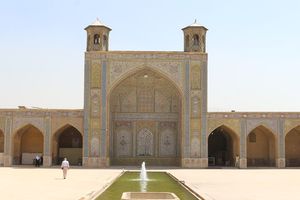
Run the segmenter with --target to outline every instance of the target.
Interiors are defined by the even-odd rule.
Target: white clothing
[[[67,160],[63,160],[65,161],[62,161],[61,168],[69,168],[69,162]]]
[[[62,161],[61,167],[63,171],[63,178],[66,179],[68,168],[69,170],[69,162],[67,160],[63,160],[65,161]]]

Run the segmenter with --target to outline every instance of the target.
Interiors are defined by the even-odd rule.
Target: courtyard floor
[[[180,180],[184,180],[189,187],[196,191],[207,200],[267,200],[300,199],[300,169],[247,169],[243,170],[237,169],[155,169],[152,170],[168,171]],[[62,170],[58,168],[9,167],[0,167],[0,199],[21,200],[25,199],[38,200],[72,200],[87,199],[95,194],[108,184],[122,172],[122,169],[117,169],[113,168],[107,169],[92,169],[74,168],[69,170],[67,179],[62,179]]]

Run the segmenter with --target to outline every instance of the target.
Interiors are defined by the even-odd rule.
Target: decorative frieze
[[[163,60],[200,60],[205,59],[207,58],[207,54],[203,53],[195,52],[197,53],[191,53],[187,54],[183,52],[132,52],[128,51],[124,52],[120,51],[112,51],[108,52],[90,52],[85,55],[86,60],[103,59],[115,59],[134,60],[139,59],[143,60],[147,59],[148,60],[154,60],[158,59]]]
[[[123,120],[126,121],[130,120],[139,121],[149,120],[168,121],[178,121],[178,113],[114,113],[113,118],[114,120],[123,121]]]

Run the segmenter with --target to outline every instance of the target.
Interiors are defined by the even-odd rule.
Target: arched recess
[[[0,128],[0,153],[4,153],[4,134],[2,130]]]
[[[234,163],[236,155],[239,155],[239,148],[240,150],[239,141],[239,136],[231,129],[224,125],[221,125],[221,126],[217,128],[209,134],[208,139],[208,153],[209,165],[212,166],[234,166]]]
[[[150,71],[157,74],[163,78],[167,80],[177,89],[181,97],[182,95],[183,97],[184,93],[182,90],[181,80],[174,80],[172,75],[168,73],[164,70],[158,67],[147,67],[143,66],[139,67],[137,66],[121,73],[121,74],[114,77],[112,79],[108,89],[108,95],[109,97],[116,87],[117,87],[125,80],[139,72],[146,71]],[[169,70],[167,71],[170,71],[170,67]],[[111,97],[107,98],[110,99],[110,98]]]
[[[36,155],[43,156],[44,148],[44,136],[42,132],[37,128],[31,124],[28,124],[16,131],[14,135],[13,136],[13,146],[12,144],[13,152],[13,164],[33,164],[33,159],[34,159]]]
[[[127,76],[114,85],[110,91],[108,100],[109,116],[109,148],[111,165],[135,165],[145,161],[150,165],[180,165],[181,147],[181,115],[182,111],[181,100],[181,94],[176,84],[166,76],[156,71],[149,68],[143,68]],[[149,144],[143,144],[142,139],[139,134],[141,130],[146,130],[152,135],[153,149],[145,154],[139,153],[142,145],[147,149]],[[167,134],[162,131],[168,130]],[[162,143],[161,140],[167,140]],[[166,156],[168,154],[171,156]]]
[[[276,153],[277,148],[276,137],[274,133],[269,129],[262,125],[260,125],[252,130],[248,135],[247,138],[247,165],[250,166],[275,166]]]
[[[52,138],[52,162],[54,165],[57,164],[59,165],[65,157],[67,158],[71,165],[81,165],[82,163],[82,150],[83,140],[82,133],[77,129],[73,126],[69,124],[67,124],[62,127],[56,131]]]
[[[288,132],[285,137],[285,150],[286,166],[289,167],[299,167],[300,165],[300,125],[299,125]]]

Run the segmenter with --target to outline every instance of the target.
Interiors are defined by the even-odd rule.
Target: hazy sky
[[[277,1],[273,0],[224,1],[180,0],[93,0],[31,0],[23,1],[11,0],[7,1],[1,0],[0,5],[0,108],[14,108],[21,104],[30,107],[57,108],[83,108],[84,64],[84,54],[86,42],[86,35],[84,28],[98,18],[113,29],[110,35],[110,50],[166,50],[183,51],[183,35],[181,29],[190,24],[197,18],[199,23],[210,29],[207,34],[208,70],[208,111],[300,111],[300,1],[296,0]]]

